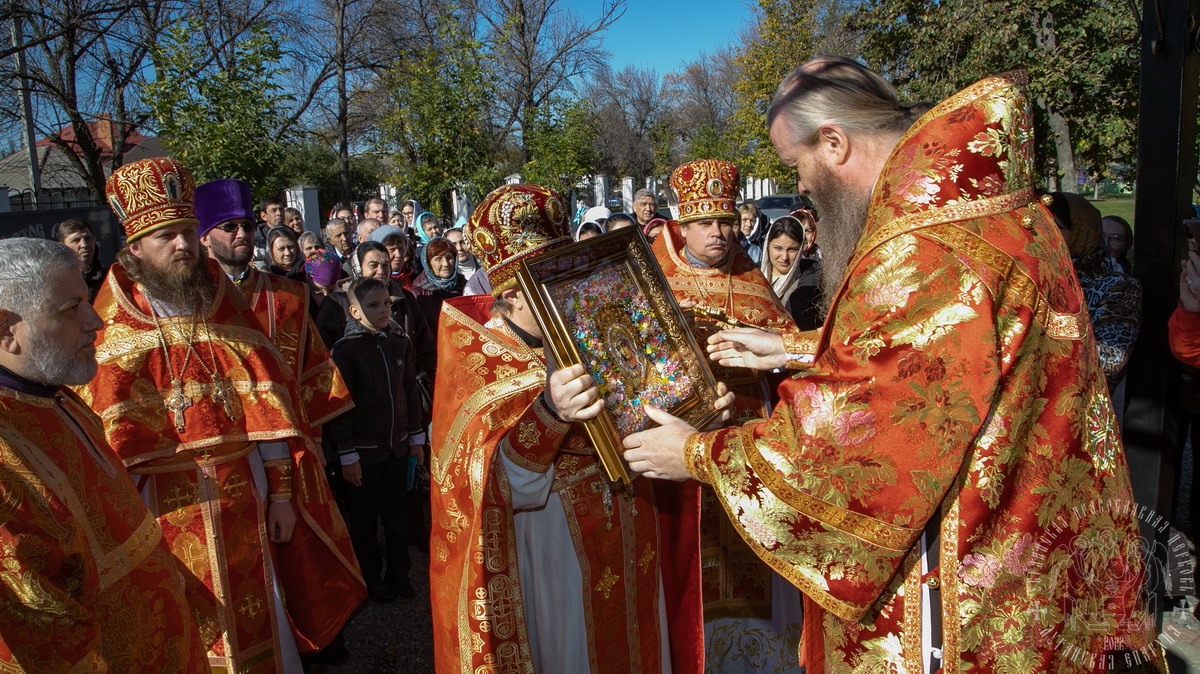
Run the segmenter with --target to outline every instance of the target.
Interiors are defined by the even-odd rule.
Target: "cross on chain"
[[[213,390],[212,397],[214,401],[222,405],[226,414],[230,419],[234,419],[234,412],[233,401],[235,394],[234,388],[231,382],[227,379],[219,377],[213,382]]]
[[[177,431],[182,432],[185,426],[184,417],[184,410],[192,406],[192,399],[184,393],[182,380],[177,379],[172,380],[172,388],[170,393],[164,402],[166,409],[173,413],[173,421]]]

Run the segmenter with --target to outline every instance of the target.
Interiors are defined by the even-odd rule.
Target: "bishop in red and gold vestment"
[[[127,471],[109,448],[96,416],[64,384],[83,384],[96,372],[93,337],[102,324],[88,303],[88,290],[73,252],[58,243],[37,239],[0,240],[0,426],[0,670],[7,672],[203,672],[208,670],[204,650],[185,596],[183,572],[165,545],[156,521],[140,499]]]
[[[307,470],[313,450],[290,362],[276,349],[241,295],[215,263],[204,265],[199,255],[191,173],[176,162],[164,159],[135,162],[118,169],[108,181],[109,200],[129,233],[129,241],[95,303],[105,323],[98,351],[101,372],[81,393],[102,420],[111,445],[140,483],[142,492],[171,549],[193,575],[188,597],[208,648],[211,666],[246,671],[284,671],[299,666],[298,651],[313,652],[329,642],[365,594],[341,520],[318,470]],[[193,308],[172,300],[166,290],[148,290],[152,271],[169,290],[171,277],[189,279],[178,287],[205,286],[209,292]],[[143,281],[134,281],[125,267],[135,264]],[[313,598],[314,578],[321,577],[319,602]],[[282,599],[288,589],[293,596],[285,611]]]
[[[722,327],[748,326],[787,334],[794,343],[801,344],[802,336],[757,265],[735,240],[740,215],[734,206],[739,184],[738,170],[732,164],[718,160],[697,160],[680,165],[672,172],[670,182],[678,198],[679,219],[667,223],[652,245],[652,250],[677,301],[684,306],[695,304],[693,328],[698,343],[703,344]],[[722,367],[714,362],[713,371],[717,380],[725,382],[736,395],[733,419],[740,422],[768,416],[770,395],[764,373],[747,368]],[[815,347],[815,333],[808,333],[809,340]]]
[[[1128,472],[1084,304],[1063,239],[1032,188],[1034,138],[1025,73],[1011,72],[980,81],[937,105],[914,124],[886,81],[855,62],[825,56],[805,64],[785,82],[772,107],[772,139],[785,164],[796,167],[821,213],[853,213],[854,203],[824,208],[840,197],[861,200],[866,217],[826,322],[814,363],[780,386],[782,400],[770,419],[709,433],[689,435],[666,415],[663,427],[626,438],[631,468],[645,471],[667,456],[677,456],[688,475],[712,485],[741,535],[765,561],[806,593],[804,657],[809,672],[1094,672],[1162,666],[1153,623],[1142,602],[1143,563]],[[713,346],[728,363],[751,362],[750,352],[772,368],[788,357],[776,339],[727,330]],[[872,110],[873,131],[840,126],[852,105]],[[848,219],[822,222],[823,232],[856,225]],[[826,246],[825,263],[838,257]]]
[[[566,208],[556,193],[536,185],[503,186],[484,199],[464,228],[464,240],[487,271],[495,295],[449,299],[442,307],[432,438],[433,522],[430,565],[436,666],[439,672],[655,672],[698,673],[703,665],[699,591],[696,494],[646,479],[635,480],[632,497],[609,489],[581,425],[561,421],[548,402],[553,396],[537,324],[514,280],[521,259],[571,241],[566,228]]]

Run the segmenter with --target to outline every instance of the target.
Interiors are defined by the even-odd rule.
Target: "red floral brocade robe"
[[[1063,239],[1032,190],[1033,135],[1023,72],[987,78],[938,105],[906,132],[889,158],[875,187],[866,225],[824,328],[815,363],[780,385],[782,400],[770,419],[691,437],[685,454],[693,476],[712,485],[736,526],[761,558],[803,590],[807,598],[804,649],[809,672],[922,671],[922,611],[940,613],[944,672],[1089,672],[1140,660],[1158,664],[1154,628],[1138,595],[1143,572],[1128,472],[1083,300]],[[921,570],[922,532],[938,535],[938,554]]]
[[[430,563],[436,668],[438,672],[535,672],[522,595],[508,477],[499,453],[526,470],[543,473],[554,467],[552,492],[558,494],[578,556],[590,672],[658,672],[662,654],[659,630],[659,581],[663,581],[673,672],[699,674],[703,664],[699,595],[698,504],[696,490],[642,479],[634,481],[634,499],[609,493],[583,429],[555,420],[540,399],[547,374],[541,351],[527,348],[500,319],[488,320],[491,295],[447,299],[440,315],[438,380],[435,391],[431,452],[433,525]],[[556,573],[538,582],[559,583],[563,580]]]
[[[308,514],[320,511],[320,503],[335,514],[327,485],[293,470],[295,455],[308,452],[306,427],[295,394],[297,387],[279,350],[275,348],[238,292],[214,263],[208,271],[217,282],[216,295],[192,334],[190,317],[154,319],[140,286],[131,282],[120,265],[114,265],[96,300],[96,310],[105,323],[97,344],[98,375],[78,392],[100,417],[110,445],[136,479],[170,549],[189,572],[188,598],[214,668],[252,672],[280,670],[282,653],[273,585],[278,581],[286,594],[289,583],[307,574],[307,582],[297,586],[288,608],[301,652],[324,646],[361,598],[361,581],[346,570],[355,563],[341,552],[341,536]],[[291,499],[298,517],[296,534],[282,555],[270,541],[266,526],[268,499]],[[182,378],[191,405],[182,410],[184,429],[179,431],[169,408],[172,375]],[[291,456],[263,457],[262,470],[250,456],[261,442],[286,442]],[[314,577],[330,584],[320,595],[342,593],[345,603],[322,605],[312,602]],[[217,399],[214,373],[228,382],[234,392],[228,408]],[[325,561],[315,568],[286,570],[278,563],[293,558]],[[265,483],[260,492],[256,475],[265,470]],[[170,345],[164,354],[162,338]]]
[[[294,496],[298,519],[307,526],[298,526],[290,544],[276,547],[280,558],[279,572],[288,610],[301,652],[315,652],[329,643],[366,596],[366,587],[351,545],[348,529],[329,488],[319,458],[321,425],[354,408],[350,393],[309,314],[310,293],[307,284],[250,268],[237,286],[272,341],[279,350],[298,388],[299,412],[311,444],[304,443],[303,451],[292,451]],[[298,602],[321,608],[319,612],[304,609]]]
[[[204,649],[184,594],[184,580],[177,563],[164,544],[159,527],[138,496],[128,474],[106,444],[98,420],[75,395],[64,389],[54,398],[38,397],[0,386],[0,671],[55,672],[207,672]]]

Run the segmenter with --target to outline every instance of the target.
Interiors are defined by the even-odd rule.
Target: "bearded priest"
[[[362,581],[334,538],[310,532],[318,524],[311,517],[296,517],[309,499],[329,501],[327,486],[293,474],[296,456],[312,450],[293,377],[286,361],[221,269],[201,254],[193,205],[194,182],[190,171],[174,160],[158,158],[133,162],[114,171],[105,185],[109,202],[129,237],[95,303],[104,324],[98,344],[99,374],[80,393],[101,418],[110,444],[135,478],[171,549],[190,572],[188,598],[206,644],[211,667],[244,672],[300,671],[299,650],[310,652],[327,644],[365,594]],[[339,588],[342,601],[284,605],[277,546],[290,545],[289,555],[309,560],[343,558],[306,571]],[[304,633],[313,625],[320,633]]]
[[[625,438],[630,467],[651,476],[707,482],[755,553],[806,593],[802,661],[808,672],[1057,672],[1164,671],[1162,652],[1142,594],[1146,578],[1128,470],[1084,300],[1063,238],[1034,190],[1034,132],[1027,76],[1018,70],[983,79],[918,116],[882,77],[848,58],[820,57],[798,67],[781,84],[768,113],[770,137],[783,163],[798,170],[798,192],[810,194],[822,217],[823,272],[830,309],[814,362],[780,385],[781,401],[769,419],[702,434],[660,410],[649,412],[662,426]],[[779,335],[744,328],[721,331],[709,348],[722,363],[771,369],[794,364]]]

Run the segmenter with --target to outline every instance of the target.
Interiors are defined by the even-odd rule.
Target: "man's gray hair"
[[[657,205],[657,198],[653,191],[644,188],[636,191],[633,197],[634,203],[643,197],[650,197],[654,199]]]
[[[768,110],[767,121],[769,126],[781,114],[795,141],[810,146],[817,142],[819,127],[830,124],[837,125],[850,134],[903,133],[914,120],[911,107],[900,101],[893,87],[875,72],[850,59],[833,56],[821,56],[804,63],[789,74],[780,84]]]
[[[347,224],[347,220],[344,218],[334,217],[327,221],[325,225],[325,233],[327,236],[327,231],[330,226],[341,226]]]
[[[37,316],[46,308],[58,289],[48,282],[49,278],[61,270],[70,270],[82,274],[80,261],[76,253],[66,246],[55,241],[31,238],[12,238],[0,240],[0,308],[25,317]]]

